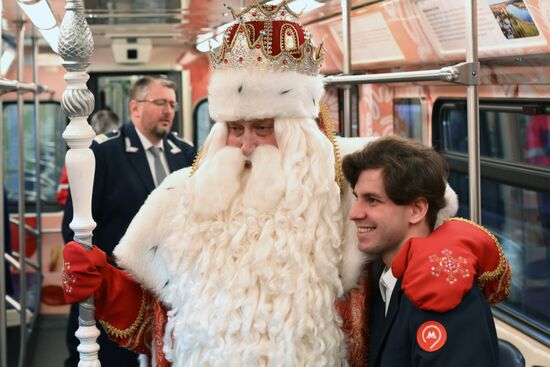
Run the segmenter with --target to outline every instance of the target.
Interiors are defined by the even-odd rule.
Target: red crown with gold
[[[318,48],[313,45],[310,34],[297,21],[299,15],[292,11],[285,0],[277,5],[260,5],[257,0],[252,0],[247,8],[237,14],[230,8],[236,23],[225,31],[223,41],[218,54],[212,52],[211,56],[213,68],[217,70],[232,69],[251,69],[273,71],[294,71],[306,75],[314,76],[318,74],[323,61],[324,49],[322,43]]]

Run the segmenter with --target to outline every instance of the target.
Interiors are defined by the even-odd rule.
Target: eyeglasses
[[[137,102],[142,102],[151,103],[159,107],[164,107],[168,105],[169,106],[176,111],[178,111],[180,106],[178,102],[173,102],[163,99],[157,99],[155,100],[137,100]]]

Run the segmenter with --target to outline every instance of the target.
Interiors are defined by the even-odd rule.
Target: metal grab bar
[[[5,301],[13,307],[16,311],[21,312],[22,308],[21,309],[21,304],[15,300],[15,299],[8,295],[5,296]]]
[[[467,125],[468,147],[468,168],[470,215],[470,219],[475,222],[481,224],[481,220],[480,209],[481,205],[480,188],[480,180],[479,119],[479,103],[478,78],[479,72],[472,70],[471,75],[473,82],[467,86]],[[478,45],[477,38],[478,34],[477,19],[477,0],[466,0],[466,63],[478,64]]]
[[[18,214],[19,218],[25,218],[25,182],[24,171],[25,154],[24,123],[23,119],[24,111],[24,102],[22,94],[18,94],[17,97],[18,132],[17,136],[18,146]],[[17,24],[17,80],[24,80],[24,54],[25,24],[23,20],[19,20]],[[17,366],[22,367],[26,365],[27,343],[29,332],[27,325],[27,313],[20,311],[21,322],[20,329],[19,361]],[[20,266],[19,281],[20,292],[19,297],[19,302],[25,309],[27,302],[27,280],[26,265]],[[18,229],[19,249],[22,254],[26,254],[25,227],[19,225]]]
[[[0,79],[0,95],[5,93],[14,92],[19,92],[23,93],[32,92],[36,94],[44,93],[50,91],[46,86],[42,86],[35,83],[23,83],[16,80]]]
[[[5,253],[4,256],[5,260],[7,261],[18,270],[21,270],[21,265],[20,254],[16,252],[12,252],[12,255]],[[34,262],[29,259],[25,257],[25,265],[30,267],[37,271],[41,270],[41,268],[38,263]]]
[[[403,72],[384,73],[376,74],[348,75],[342,75],[326,76],[323,80],[325,84],[338,85],[370,84],[375,83],[388,83],[411,82],[437,81],[468,85],[475,84],[477,79],[473,77],[473,73],[478,74],[479,65],[475,62],[463,62],[449,67],[445,67],[438,69]]]
[[[40,234],[40,231],[36,228],[29,225],[25,223],[24,226],[25,231],[29,232],[30,233],[36,237]],[[10,218],[9,221],[12,224],[19,225],[20,222],[19,219],[14,218]],[[37,219],[38,221],[38,216]]]
[[[342,12],[343,42],[343,71],[344,75],[349,75],[352,71],[351,27],[351,0],[341,0]],[[343,89],[343,112],[344,132],[344,136],[348,137],[351,136],[351,114],[352,106],[351,108],[352,98],[350,86],[346,84]]]

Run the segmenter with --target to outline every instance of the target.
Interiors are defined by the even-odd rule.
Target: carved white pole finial
[[[74,232],[74,239],[86,248],[91,248],[92,232],[96,225],[91,215],[91,205],[95,160],[93,153],[89,148],[95,135],[87,120],[88,116],[93,112],[94,104],[94,96],[88,89],[86,85],[89,76],[86,70],[89,65],[93,49],[93,40],[90,28],[84,17],[84,6],[82,0],[66,0],[66,12],[62,22],[59,43],[59,53],[63,59],[63,66],[68,70],[64,78],[67,83],[67,87],[62,96],[62,109],[71,121],[62,135],[70,148],[67,153],[65,161],[70,185],[73,207],[73,217],[70,227]],[[96,341],[100,331],[95,326],[93,299],[90,298],[80,304],[79,328],[75,334],[80,341],[78,348],[80,355],[79,367],[100,367],[98,356],[99,346]]]

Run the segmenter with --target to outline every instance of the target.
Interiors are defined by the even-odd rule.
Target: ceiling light
[[[315,9],[323,6],[324,4],[314,0],[295,0],[291,2],[289,2],[289,6],[294,12],[301,13],[305,13]],[[279,1],[273,0],[268,2],[265,4],[275,5],[279,3]]]
[[[54,52],[58,54],[58,42],[60,31],[55,17],[47,0],[16,0],[19,6],[46,40]]]
[[[54,27],[50,29],[38,29],[41,34],[43,37],[47,42],[55,53],[59,52],[58,48],[58,44],[60,35],[60,31],[59,27]]]
[[[13,63],[16,57],[16,53],[14,49],[8,47],[3,50],[0,60],[0,76],[4,77],[8,74],[9,70]]]
[[[19,7],[24,11],[27,16],[36,27],[40,29],[51,29],[57,25],[57,21],[53,13],[47,0],[30,1],[26,0],[17,0]]]

